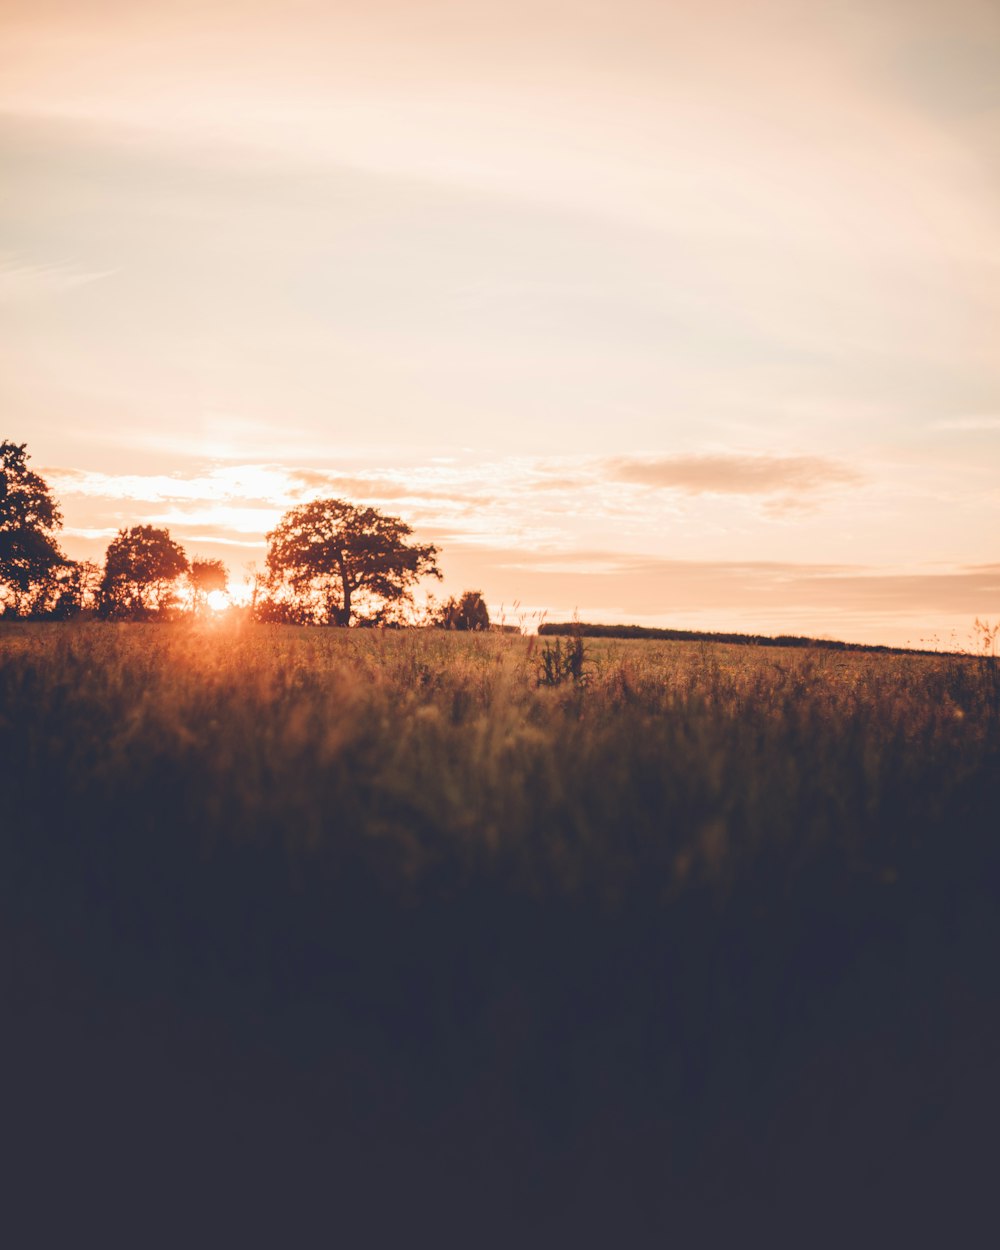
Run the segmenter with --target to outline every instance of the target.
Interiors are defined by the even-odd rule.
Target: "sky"
[[[975,618],[1000,619],[1000,11],[998,0],[603,0],[169,0],[0,0],[0,436],[23,442],[63,506],[65,550],[96,561],[121,526],[163,524],[191,555],[223,557],[238,584],[265,557],[265,536],[288,507],[326,495],[379,506],[440,547],[444,594],[480,588],[495,618],[603,621],[945,646],[969,644]]]

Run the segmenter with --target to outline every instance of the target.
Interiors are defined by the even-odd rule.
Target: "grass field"
[[[433,1230],[438,1244],[499,1245],[713,1244],[753,1221],[813,1245],[864,1228],[953,1232],[987,1192],[1000,1093],[997,977],[1000,779],[1000,674],[994,660],[587,639],[582,666],[554,658],[555,640],[492,635],[291,628],[0,624],[0,746],[6,1071],[18,1074],[7,1117],[27,1191],[39,1178],[82,1213],[108,1196],[143,1240],[198,1204],[280,1240],[318,1203],[347,1244],[394,1244],[400,1233]]]

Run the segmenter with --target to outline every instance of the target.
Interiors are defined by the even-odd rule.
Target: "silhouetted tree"
[[[63,523],[60,512],[48,486],[42,478],[27,467],[26,445],[4,440],[0,445],[0,602],[3,612],[17,615],[40,614],[50,610],[59,593],[59,578],[73,566],[61,551],[53,534]]]
[[[204,608],[208,595],[214,591],[226,592],[228,584],[228,571],[223,561],[216,559],[195,558],[191,563],[188,575],[193,595],[193,605],[196,613]]]
[[[83,610],[92,610],[97,606],[102,573],[100,567],[90,561],[75,561],[65,558],[60,563],[52,566],[47,573],[34,584],[26,609],[22,614],[37,618],[51,618],[59,620],[66,620],[76,616]]]
[[[139,619],[164,612],[176,603],[176,581],[188,570],[189,564],[183,549],[171,538],[167,530],[145,525],[121,530],[109,546],[106,555],[104,573],[100,588],[100,613],[105,616]]]
[[[452,597],[440,607],[434,622],[439,628],[464,631],[475,631],[488,630],[491,626],[487,607],[481,596],[481,592],[468,590],[464,592],[458,600]]]
[[[93,561],[78,561],[75,567],[75,574],[79,597],[79,606],[82,611],[94,611],[99,607],[103,574],[102,567]]]
[[[48,581],[46,615],[63,620],[76,616],[82,611],[95,609],[99,600],[102,572],[99,566],[89,561],[67,561],[64,565],[54,570]]]
[[[413,530],[398,518],[385,515],[375,508],[357,506],[338,499],[318,500],[289,510],[269,535],[267,558],[268,579],[264,594],[255,607],[259,619],[272,619],[284,612],[315,622],[348,625],[360,606],[368,622],[387,623],[403,605],[411,602],[413,585],[423,576],[441,577],[435,561],[437,547],[409,542]]]

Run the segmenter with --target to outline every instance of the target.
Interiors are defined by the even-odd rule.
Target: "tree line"
[[[0,616],[33,619],[67,619],[88,612],[109,620],[165,620],[206,611],[213,595],[228,592],[228,571],[221,559],[190,558],[166,529],[146,524],[121,529],[108,546],[103,564],[72,560],[60,548],[57,535],[63,521],[60,509],[44,479],[28,467],[26,444],[0,442]],[[257,621],[294,624],[398,626],[412,619],[413,591],[421,578],[441,579],[436,545],[415,542],[410,525],[377,509],[338,499],[320,499],[289,509],[268,536],[265,569],[254,573],[249,613]],[[477,630],[490,628],[488,610],[479,591],[469,591],[440,605],[432,599],[424,623],[450,629]]]
[[[603,638],[627,640],[689,641],[721,644],[787,648],[815,648],[840,651],[940,655],[938,651],[922,651],[909,647],[896,647],[880,644],[864,644],[794,635],[765,635],[629,625],[591,623],[575,620],[570,622],[543,622],[538,629],[539,636],[582,638]]]

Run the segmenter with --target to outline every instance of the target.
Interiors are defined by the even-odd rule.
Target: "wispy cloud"
[[[61,495],[152,504],[191,505],[215,505],[239,503],[270,508],[286,508],[318,496],[346,497],[355,501],[425,501],[447,506],[487,506],[494,502],[490,494],[480,489],[476,475],[463,477],[462,471],[433,466],[382,473],[344,475],[334,469],[294,468],[273,464],[247,464],[239,465],[218,465],[182,474],[115,474],[58,467],[43,470]]]
[[[304,491],[312,496],[332,494],[358,500],[395,501],[399,500],[426,501],[483,506],[494,502],[491,498],[477,491],[466,491],[456,488],[436,488],[426,485],[420,480],[423,475],[417,473],[415,481],[408,482],[399,477],[389,477],[377,474],[344,476],[336,472],[313,469],[295,469],[289,475],[293,482],[300,483]],[[441,475],[441,469],[429,471]]]
[[[617,480],[658,488],[676,490],[689,494],[782,495],[797,497],[809,495],[833,486],[853,485],[861,480],[861,475],[847,464],[817,456],[784,456],[729,454],[706,454],[655,458],[615,458],[606,462],[609,475]]]
[[[886,613],[916,632],[930,619],[945,614],[968,619],[988,615],[1000,600],[1000,564],[900,567],[783,561],[727,561],[644,558],[625,551],[589,550],[558,555],[507,548],[465,549],[457,543],[448,549],[449,564],[477,569],[486,583],[530,601],[547,603],[553,615],[570,613],[581,603],[604,603],[606,620],[651,619],[670,624],[677,618],[696,619],[700,613],[704,628],[735,628],[738,621],[755,632],[771,632],[779,613],[798,620],[800,633],[804,622],[829,621],[825,630],[811,623],[811,632],[827,632],[846,614],[864,614],[869,620]]]
[[[971,432],[1000,430],[1000,415],[980,414],[939,420],[931,423],[931,428],[938,431],[957,432]]]
[[[132,501],[148,504],[182,504],[188,502],[222,503],[235,500],[243,502],[262,501],[279,505],[293,498],[295,493],[286,470],[267,465],[220,466],[181,475],[158,474],[118,474],[55,467],[44,471],[61,495],[77,495],[103,500]]]
[[[15,253],[0,253],[0,302],[14,302],[43,298],[64,293],[95,282],[112,275],[116,270],[91,270],[72,262],[35,263]]]

